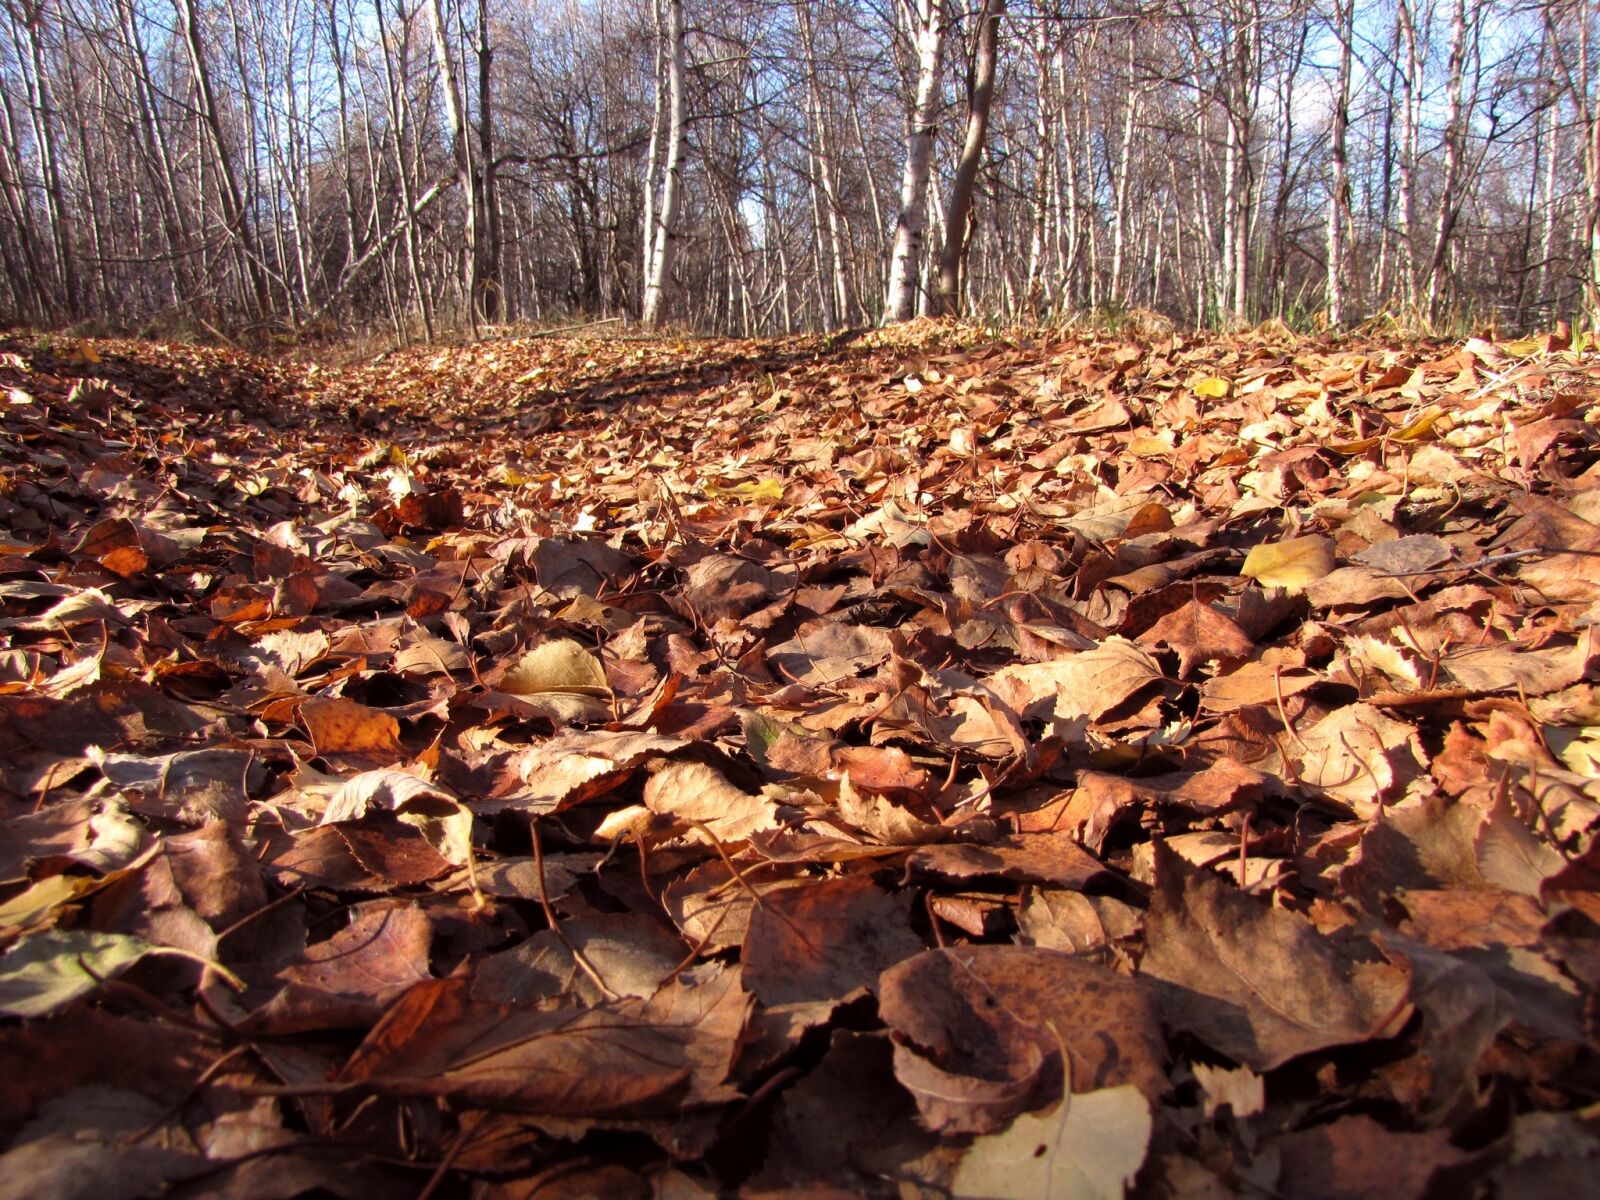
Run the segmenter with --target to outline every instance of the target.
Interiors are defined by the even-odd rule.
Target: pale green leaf
[[[142,939],[127,935],[83,930],[54,930],[22,940],[0,959],[0,1014],[22,1017],[43,1016],[92,991],[104,979],[118,975],[145,956],[160,951],[158,947]]]

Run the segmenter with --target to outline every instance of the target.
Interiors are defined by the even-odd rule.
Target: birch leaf
[[[1264,587],[1285,589],[1294,592],[1303,591],[1308,584],[1332,572],[1334,568],[1334,547],[1332,541],[1321,536],[1311,535],[1277,542],[1260,544],[1251,549],[1241,569],[1241,574],[1254,579]]]
[[[43,1016],[94,990],[102,980],[118,975],[142,958],[160,949],[143,939],[127,935],[83,930],[55,930],[24,939],[0,959],[0,1013],[16,1017]]]
[[[1136,1086],[1124,1085],[1071,1096],[1049,1114],[1019,1116],[1005,1131],[976,1140],[957,1167],[951,1189],[952,1195],[977,1200],[1120,1200],[1144,1161],[1153,1125],[1148,1103]]]
[[[603,667],[598,658],[579,642],[571,639],[559,639],[544,643],[523,655],[520,660],[500,681],[499,690],[511,695],[531,695],[545,693],[560,693],[602,697],[610,694]]]

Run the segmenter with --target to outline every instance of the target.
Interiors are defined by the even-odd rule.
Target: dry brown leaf
[[[1386,715],[1382,710],[1365,704],[1351,704],[1337,709],[1309,728],[1301,730],[1285,749],[1292,759],[1294,778],[1342,802],[1355,806],[1365,813],[1371,806],[1393,797],[1410,781],[1426,769],[1427,761],[1412,726]]]
[[[1267,1071],[1299,1055],[1330,1047],[1396,1036],[1410,1014],[1407,975],[1368,947],[1366,954],[1320,934],[1303,916],[1272,908],[1206,871],[1196,869],[1157,845],[1155,891],[1146,925],[1147,950],[1139,974],[1159,983],[1164,1019],[1256,1071]]]
[[[814,882],[811,886],[766,893],[751,914],[743,948],[746,984],[765,1006],[806,1001],[841,1001],[865,989],[875,989],[882,970],[922,950],[922,943],[911,930],[904,903],[877,888],[868,877],[857,876]]]
[[[519,696],[555,693],[602,697],[610,694],[603,666],[595,655],[580,643],[570,639],[547,641],[524,654],[513,667],[502,676],[497,685],[500,691]]]
[[[1247,658],[1256,646],[1236,624],[1212,605],[1192,602],[1162,618],[1134,640],[1143,644],[1167,646],[1178,653],[1180,678],[1188,678],[1198,666],[1210,661]]]
[[[652,812],[673,818],[689,825],[693,836],[706,841],[713,839],[726,845],[735,845],[748,840],[754,832],[775,827],[778,820],[776,803],[765,797],[748,793],[730,783],[722,774],[703,762],[666,763],[650,777],[643,789],[644,804]]]
[[[341,698],[312,698],[300,704],[299,713],[318,755],[346,755],[364,758],[393,760],[400,754],[399,723],[392,716],[353,701]]]
[[[866,1194],[901,1189],[984,1195],[1150,1194],[1585,1193],[1600,1147],[1589,1106],[1600,955],[1592,626],[1600,619],[1600,443],[1590,429],[1596,365],[1569,333],[1458,345],[1295,334],[1278,322],[1222,335],[1184,331],[1136,310],[1114,336],[1076,325],[995,338],[961,323],[923,322],[826,341],[512,336],[401,349],[342,366],[198,347],[13,333],[0,356],[0,789],[0,934],[24,947],[48,946],[90,1001],[0,1027],[5,1193],[449,1195]],[[64,955],[113,946],[103,983]]]
[[[1097,719],[1147,687],[1162,680],[1160,668],[1146,652],[1126,639],[1112,636],[1097,647],[1048,662],[1005,667],[985,681],[1015,712],[1025,716],[1052,715],[1066,722],[1078,718]]]
[[[369,1026],[389,1003],[409,988],[431,978],[428,954],[432,936],[431,924],[419,907],[406,903],[376,901],[352,909],[350,923],[329,938],[306,948],[299,962],[287,966],[278,974],[285,987],[248,1019],[250,1029],[279,1035],[306,1030]]]

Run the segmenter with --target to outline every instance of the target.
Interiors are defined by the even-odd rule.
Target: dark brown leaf
[[[1317,932],[1307,920],[1248,896],[1209,872],[1195,869],[1158,844],[1156,855],[1156,886],[1146,924],[1147,949],[1140,974],[1158,983],[1164,1019],[1256,1070],[1265,1071],[1299,1055],[1329,1047],[1395,1036],[1410,1014],[1407,975],[1373,951],[1365,955]]]
[[[770,892],[751,911],[743,952],[746,985],[766,1005],[818,1000],[841,1001],[864,989],[876,989],[880,972],[924,948],[909,926],[905,902],[882,892],[868,877],[856,876],[815,882],[811,886]]]

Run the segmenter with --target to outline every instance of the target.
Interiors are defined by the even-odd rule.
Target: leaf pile
[[[344,370],[129,342],[16,341],[0,348],[0,1074],[0,1196],[676,1196],[859,1193],[966,1196],[1579,1194],[1600,1164],[1600,703],[1594,623],[1600,616],[1600,362],[1553,337],[1497,346],[1309,342],[1270,327],[1223,340],[1046,335],[997,341],[938,326],[830,342],[516,341],[397,354]]]

